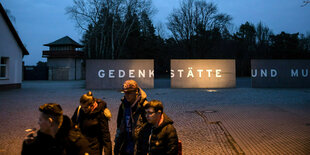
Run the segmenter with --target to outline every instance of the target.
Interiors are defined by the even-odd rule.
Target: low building
[[[12,23],[11,22],[3,7],[0,2],[0,88],[20,88],[21,86],[22,81],[23,77],[23,59],[24,55],[29,55],[28,51],[27,50],[24,46]]]
[[[47,57],[47,66],[49,67],[48,72],[48,79],[51,80],[80,80],[84,79],[83,73],[83,65],[84,52],[77,50],[77,48],[82,48],[83,46],[79,44],[67,36],[64,37],[59,39],[53,42],[43,45],[49,47],[49,51],[43,51],[42,53],[43,57]]]

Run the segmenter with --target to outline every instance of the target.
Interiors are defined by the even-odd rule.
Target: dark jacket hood
[[[69,132],[72,127],[72,123],[70,118],[68,116],[64,115],[63,118],[63,122],[56,135],[56,136],[60,136],[63,137],[67,135],[68,135]]]
[[[163,121],[160,125],[160,126],[157,127],[157,129],[161,129],[162,128],[169,124],[173,124],[174,123],[164,112],[163,114],[164,120]]]
[[[140,103],[145,101],[147,97],[147,95],[143,89],[139,88],[139,92],[141,97],[140,102]],[[144,106],[144,105],[143,104],[143,106]]]

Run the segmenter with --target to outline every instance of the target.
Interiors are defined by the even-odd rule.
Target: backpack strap
[[[78,128],[80,121],[79,123],[80,112],[81,106],[80,104],[77,110],[76,123],[75,128]]]

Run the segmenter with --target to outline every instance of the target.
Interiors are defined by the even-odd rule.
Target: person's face
[[[50,123],[52,123],[50,118],[49,118],[41,112],[38,123],[40,127],[40,131],[43,133],[47,133],[50,131],[52,124]]]
[[[85,112],[89,111],[90,110],[90,106],[86,104],[81,104],[81,109]]]
[[[96,105],[96,100],[95,102],[89,105],[85,104],[79,104],[81,105],[81,109],[86,113],[90,112],[91,110],[92,112],[92,108],[94,108],[95,103]]]
[[[134,103],[138,95],[138,91],[132,91],[128,92],[125,92],[125,96],[126,100],[130,103]]]
[[[148,122],[149,123],[153,125],[157,125],[155,124],[158,123],[161,117],[161,111],[155,112],[154,108],[151,107],[145,110],[146,118]]]

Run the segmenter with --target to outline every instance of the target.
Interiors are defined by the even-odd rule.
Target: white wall
[[[18,45],[13,35],[6,24],[6,23],[1,14],[0,15],[0,57],[9,57],[8,68],[8,79],[2,80],[4,79],[0,79],[0,85],[3,84],[17,84],[22,82],[22,51]]]

